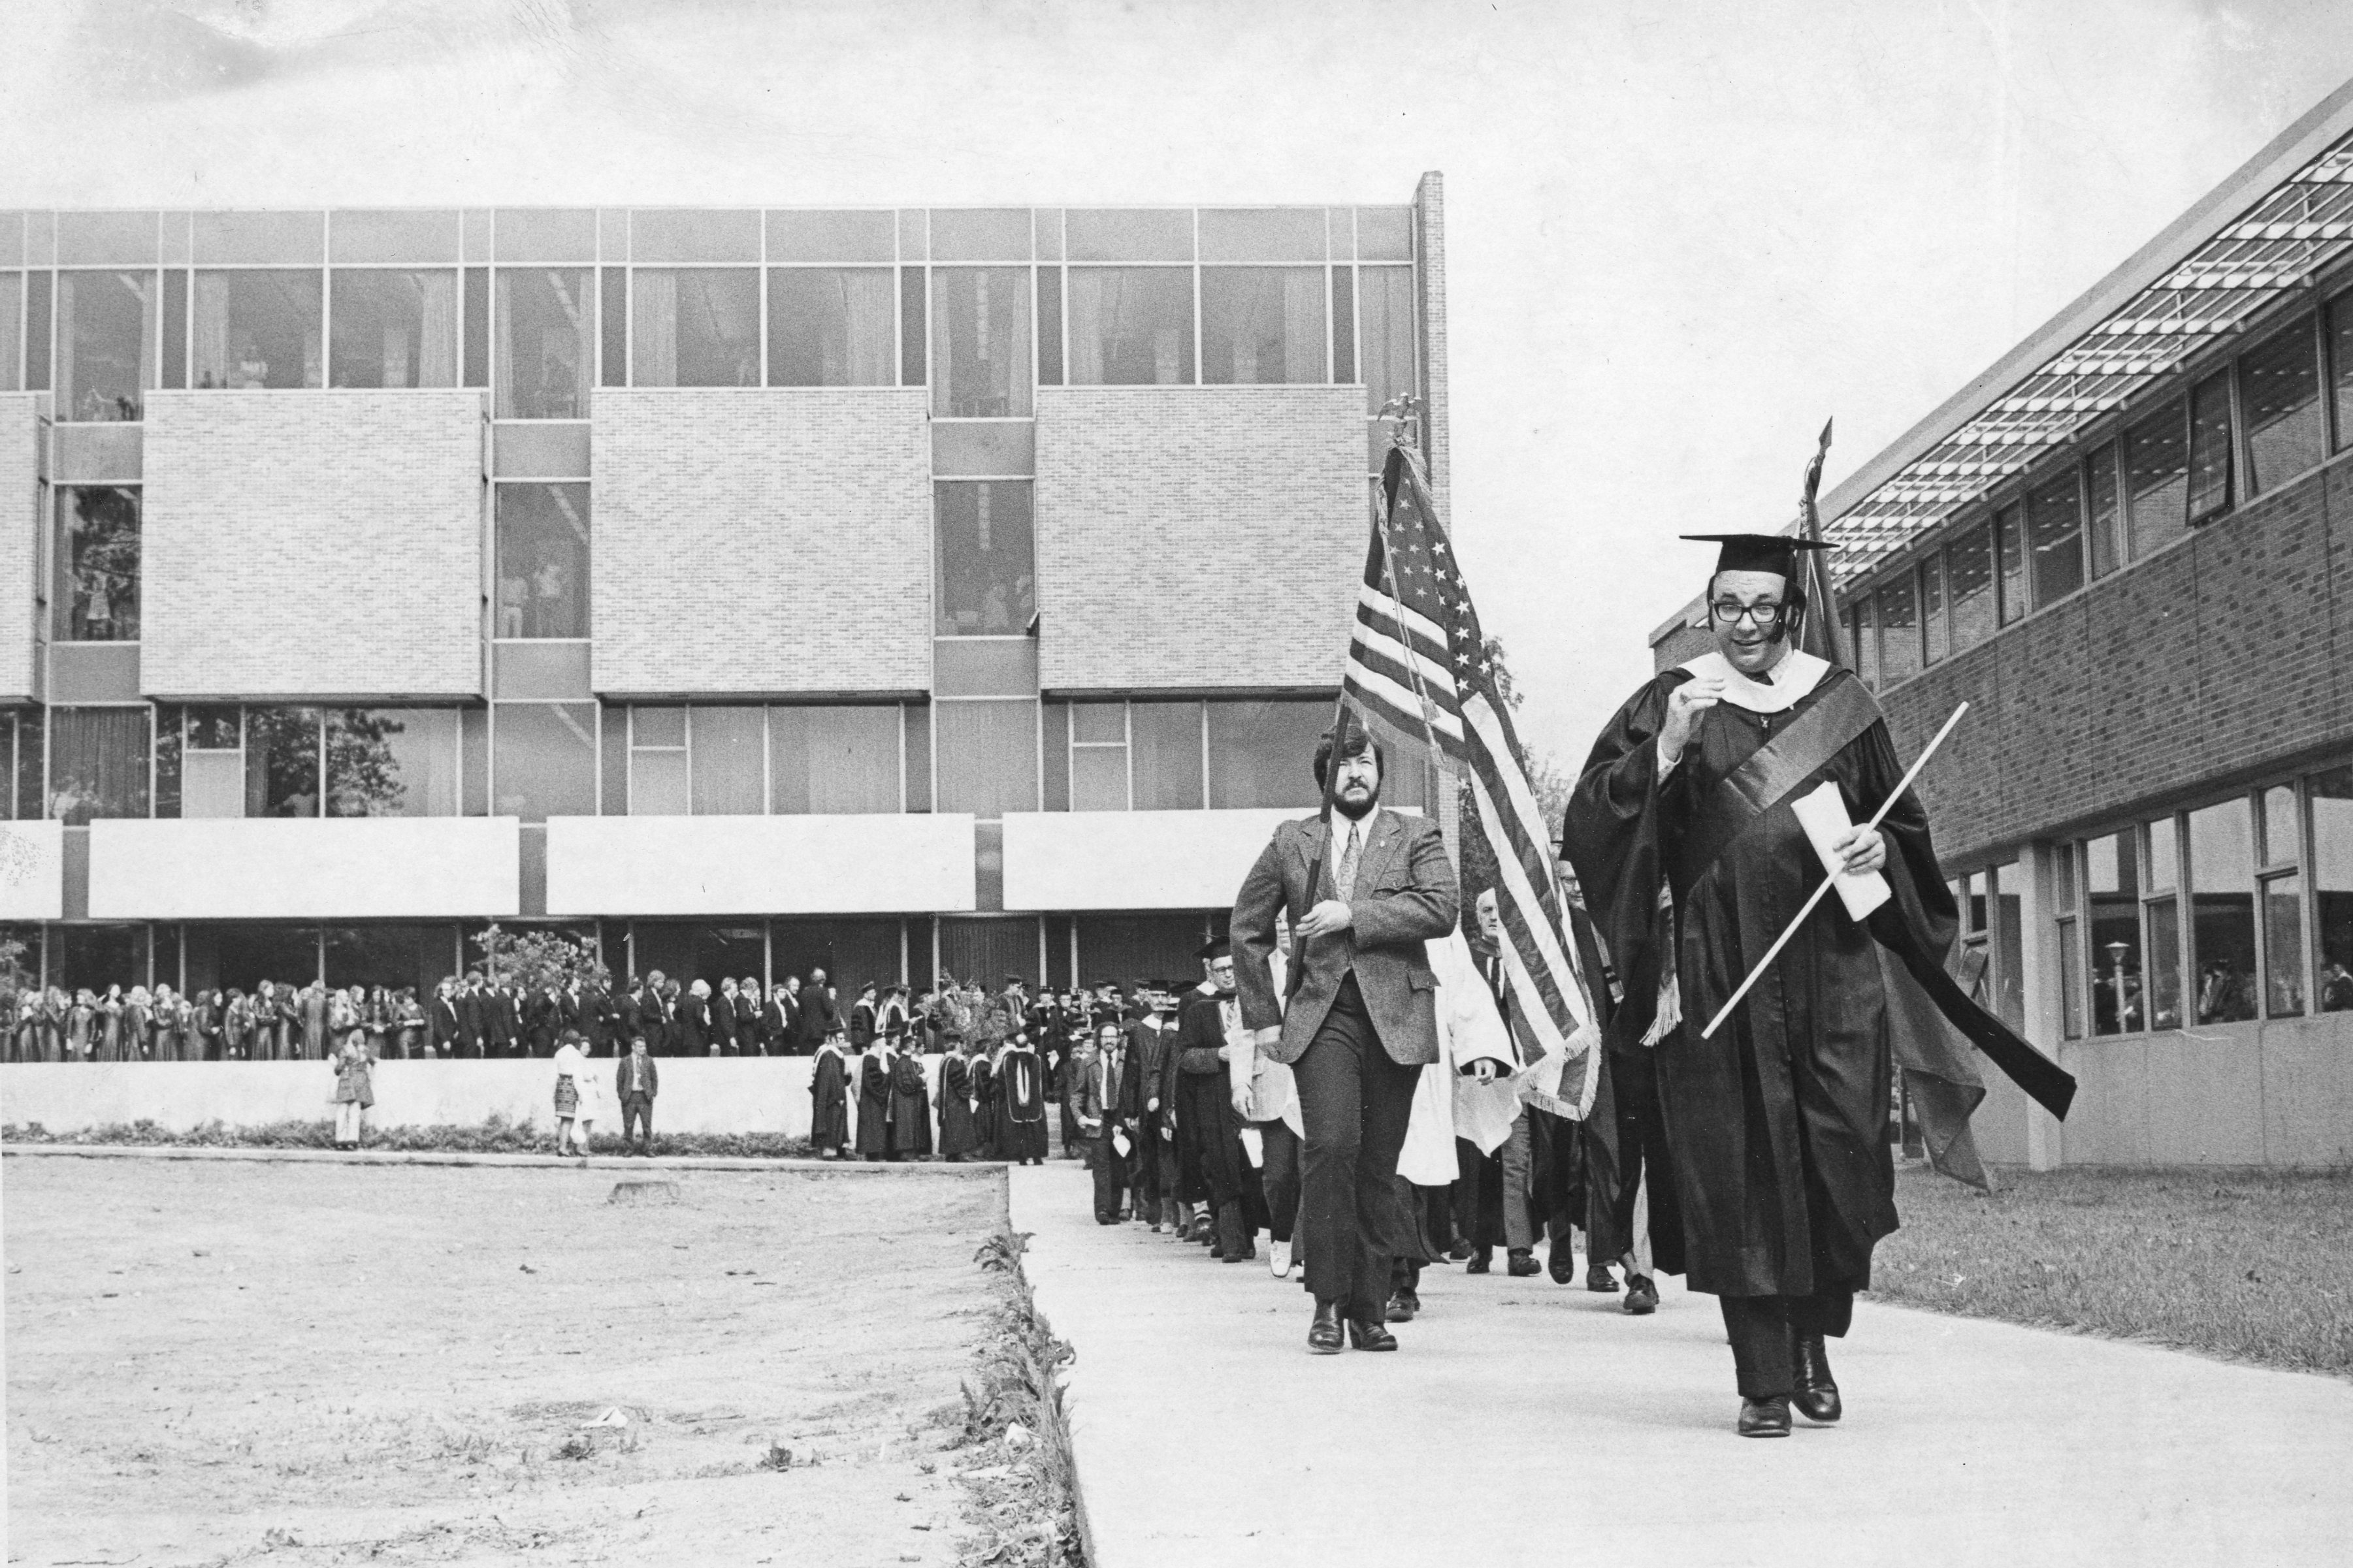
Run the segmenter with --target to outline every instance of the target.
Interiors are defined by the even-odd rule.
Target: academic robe
[[[892,1154],[926,1157],[934,1151],[929,1088],[923,1058],[913,1051],[897,1052],[892,1067],[892,1099],[890,1146]]]
[[[890,1122],[894,1106],[892,1067],[885,1053],[878,1050],[860,1056],[859,1107],[856,1131],[856,1152],[862,1156],[889,1154],[892,1147]]]
[[[1240,1124],[1232,1107],[1228,1064],[1216,1054],[1225,1043],[1225,1024],[1219,994],[1196,987],[1180,1002],[1176,1038],[1170,1047],[1176,1062],[1178,1200],[1188,1203],[1207,1201],[1219,1207],[1243,1198],[1246,1159],[1240,1142]]]
[[[1676,765],[1662,773],[1657,743],[1670,693],[1694,675],[1685,668],[1661,672],[1624,703],[1593,747],[1567,810],[1566,849],[1623,979],[1625,1000],[1611,1020],[1610,1044],[1621,1049],[1656,1035],[1662,982],[1670,970],[1682,1020],[1651,1044],[1685,1256],[1656,1259],[1662,1271],[1686,1267],[1693,1289],[1725,1296],[1807,1295],[1868,1289],[1874,1243],[1898,1226],[1886,1127],[1892,1072],[1888,998],[1873,929],[1852,919],[1835,895],[1818,905],[1750,994],[1711,1040],[1699,1035],[1825,874],[1788,802],[1827,779],[1836,783],[1851,821],[1862,822],[1886,800],[1904,772],[1874,704],[1860,731],[1836,748],[1785,746],[1793,758],[1820,757],[1741,828],[1729,830],[1727,775],[1825,702],[1871,702],[1852,672],[1793,652],[1776,668],[1781,689],[1735,694],[1703,712]],[[1872,921],[1905,922],[1942,957],[1956,930],[1955,905],[1936,860],[1923,808],[1908,791],[1882,821],[1892,900]],[[1662,882],[1672,889],[1672,910],[1661,910]]]
[[[815,1150],[843,1149],[850,1145],[851,1138],[848,1095],[849,1075],[842,1057],[839,1050],[820,1050],[814,1062],[811,1081],[812,1110],[811,1146]]]
[[[939,1112],[939,1152],[943,1157],[974,1153],[980,1146],[971,1099],[973,1081],[972,1064],[960,1055],[949,1054],[942,1059]]]
[[[976,1055],[970,1061],[969,1082],[974,1108],[975,1152],[985,1159],[999,1158],[998,1138],[999,1116],[997,1100],[996,1067],[986,1055]]]
[[[709,1000],[688,991],[677,997],[674,1026],[677,1053],[682,1056],[702,1056],[707,1050],[709,1024]]]
[[[1043,1161],[1048,1152],[1044,1071],[1036,1051],[1025,1047],[1007,1049],[996,1066],[998,1103],[997,1151],[1000,1157],[1012,1162]]]

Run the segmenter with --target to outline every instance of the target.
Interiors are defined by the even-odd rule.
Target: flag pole
[[[1702,1039],[1711,1038],[1832,887],[1836,878],[1828,874],[1757,964],[1701,1033]],[[1890,809],[1903,795],[1969,709],[1969,702],[1962,701],[1864,826],[1875,830]]]

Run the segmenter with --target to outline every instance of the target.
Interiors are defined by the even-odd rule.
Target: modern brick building
[[[770,977],[823,963],[841,981],[1018,973],[1044,983],[1182,974],[1275,820],[1314,805],[1307,757],[1335,691],[1388,398],[1418,394],[1437,483],[1447,482],[1440,182],[1392,206],[1134,208],[32,212],[0,215],[0,765],[13,780],[0,846],[0,916],[49,984],[250,985],[260,978],[424,985],[461,966],[484,922],[547,922],[597,939],[615,971]]]
[[[1923,794],[1992,1000],[2080,1079],[2080,1095],[2063,1129],[2000,1082],[1977,1121],[1990,1153],[2037,1163],[2341,1164],[2353,1158],[2353,83],[2312,110],[2179,220],[1824,499],[1848,647],[1910,756],[1965,699],[1972,712],[1924,778]],[[1651,636],[1660,668],[1685,659],[1707,637],[1696,602]]]

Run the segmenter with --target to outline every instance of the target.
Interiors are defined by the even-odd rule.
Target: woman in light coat
[[[560,1158],[574,1154],[575,1131],[584,1087],[589,1078],[586,1061],[572,1031],[565,1032],[552,1059],[555,1072],[554,1104],[557,1125],[555,1154]],[[584,1141],[576,1152],[584,1157],[586,1152]]]
[[[363,1040],[356,1034],[346,1037],[333,1064],[336,1080],[334,1098],[336,1111],[335,1144],[338,1148],[357,1150],[362,1141],[365,1110],[373,1105],[372,1067]]]

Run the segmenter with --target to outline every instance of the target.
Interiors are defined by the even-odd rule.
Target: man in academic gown
[[[1180,1001],[1175,1038],[1170,1047],[1175,1067],[1180,1195],[1187,1201],[1203,1203],[1213,1257],[1234,1263],[1255,1256],[1254,1233],[1244,1227],[1244,1157],[1229,1078],[1228,1032],[1240,1026],[1229,945],[1221,938],[1199,949],[1206,977]]]
[[[892,1121],[894,1105],[894,1057],[884,1043],[879,1042],[858,1058],[859,1092],[856,1136],[856,1152],[869,1162],[880,1162],[891,1157],[892,1149]]]
[[[892,1056],[892,1102],[890,1148],[892,1160],[928,1157],[934,1148],[930,1089],[923,1055],[910,1047],[905,1018],[895,1016],[886,1026],[882,1038]]]
[[[819,1047],[812,1065],[810,1094],[812,1099],[811,1146],[828,1160],[847,1153],[851,1139],[848,1095],[849,1078],[843,1054],[839,1046],[828,1041]]]
[[[1848,826],[1818,852],[1790,803],[1830,780],[1852,825],[1863,823],[1887,801],[1903,775],[1883,719],[1854,675],[1795,647],[1804,604],[1793,556],[1810,542],[1779,536],[1727,536],[1707,596],[1716,649],[1646,682],[1620,710],[1593,748],[1567,810],[1564,846],[1619,967],[1625,1000],[1611,1019],[1612,1044],[1650,1049],[1686,1258],[1691,1287],[1718,1296],[1736,1365],[1742,1436],[1786,1436],[1792,1397],[1810,1420],[1837,1420],[1841,1405],[1823,1343],[1847,1331],[1854,1291],[1868,1288],[1874,1243],[1897,1226],[1886,1122],[1891,1071],[1889,1005],[1877,944],[1885,944],[1925,985],[1951,942],[1956,914],[1916,797],[1895,799],[1879,829]],[[1823,852],[1854,874],[1880,873],[1893,897],[1860,924],[1835,897],[1823,900],[1712,1040],[1699,1035],[1823,877]],[[1975,1081],[1967,1061],[1945,1068]],[[1956,1025],[1973,1026],[1940,999]]]

